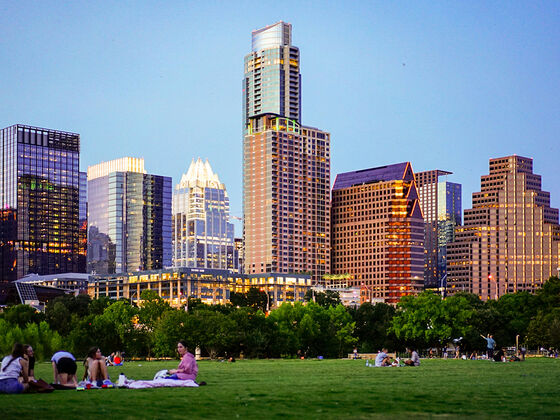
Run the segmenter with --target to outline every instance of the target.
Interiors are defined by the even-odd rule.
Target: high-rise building
[[[299,70],[299,49],[291,44],[291,24],[280,22],[252,32],[252,52],[245,57],[245,75],[243,83],[243,105],[245,130],[248,126],[250,118],[266,114],[273,114],[286,117],[300,123],[301,119],[301,92],[300,88],[301,78]]]
[[[79,166],[80,134],[17,124],[0,130],[0,281],[12,281],[33,273],[41,275],[69,272],[86,272],[86,251],[80,239],[80,183]]]
[[[176,186],[173,197],[173,267],[227,269],[238,270],[238,253],[234,245],[234,226],[229,221],[229,198],[224,184],[220,182],[218,175],[214,173],[208,161],[204,162],[200,158],[196,161],[193,159],[187,172]]]
[[[166,268],[171,265],[171,232],[172,181],[170,177],[147,174],[144,169],[144,159],[126,157],[88,167],[88,181],[88,271],[103,274]]]
[[[423,247],[424,229],[424,220],[420,208],[413,170],[409,162],[338,174],[335,180],[332,193],[332,247],[331,270],[333,274],[346,275],[346,286],[358,286],[365,290],[368,302],[381,299],[387,303],[396,304],[403,296],[420,293],[424,285],[424,251]]]
[[[461,224],[461,184],[449,182],[440,178],[452,174],[451,172],[435,170],[414,173],[418,189],[420,205],[423,213],[425,224],[424,250],[425,254],[424,279],[426,288],[444,288],[446,280],[446,244],[454,240],[454,230],[456,226]]]
[[[558,223],[558,209],[550,208],[550,193],[541,190],[541,177],[533,173],[533,159],[514,155],[490,160],[489,167],[489,175],[481,176],[481,191],[472,194],[472,208],[464,211],[464,225],[457,228],[454,242],[447,245],[448,272],[448,293],[467,291],[478,295],[483,299],[496,299],[504,294],[519,291],[533,291],[550,277],[557,274],[558,260],[558,243],[560,239],[560,227]]]
[[[253,50],[245,59],[244,100],[245,133],[243,151],[244,254],[244,272],[248,274],[273,272],[284,273],[310,273],[315,282],[321,280],[322,275],[330,271],[330,134],[318,129],[301,125],[299,50],[291,45],[291,25],[281,22],[253,32]]]

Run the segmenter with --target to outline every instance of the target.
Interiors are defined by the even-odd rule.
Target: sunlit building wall
[[[414,174],[409,162],[338,174],[335,180],[332,193],[332,247],[331,270],[334,275],[344,275],[344,280],[347,287],[359,286],[366,291],[368,301],[377,301],[381,298],[385,303],[395,304],[404,296],[417,294],[424,288],[424,220],[420,208]]]
[[[238,253],[234,243],[234,226],[229,221],[229,198],[224,184],[220,182],[218,175],[214,173],[208,161],[204,162],[199,157],[198,161],[193,160],[187,172],[182,177],[180,182],[176,185],[173,197],[173,267],[180,267],[226,269],[238,269]]]
[[[481,191],[473,193],[472,198],[473,207],[464,211],[464,225],[456,228],[455,241],[447,245],[448,277],[448,293],[464,291],[479,295],[483,299],[496,299],[505,294],[520,291],[534,291],[553,275],[557,275],[558,262],[558,245],[560,238],[560,227],[558,223],[558,209],[550,208],[550,193],[541,190],[541,176],[533,173],[533,159],[514,155],[490,160],[489,167],[489,174],[481,176]]]
[[[172,185],[171,178],[145,173],[143,159],[123,158],[115,161],[105,162],[88,168],[88,271],[100,274],[163,268],[171,266],[171,217]]]
[[[317,283],[330,268],[330,134],[321,130],[301,125],[301,78],[299,68],[299,50],[291,44],[291,25],[280,22],[253,32],[252,52],[245,58],[245,74],[243,91],[244,105],[243,183],[244,228],[244,272],[248,274],[276,272],[281,273],[310,273]]]
[[[31,273],[43,275],[70,272],[85,272],[86,268],[85,250],[80,232],[80,177],[79,168],[80,134],[17,124],[0,130],[0,281],[12,281]]]

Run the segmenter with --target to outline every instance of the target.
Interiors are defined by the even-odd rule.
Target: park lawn
[[[199,381],[205,380],[209,385],[200,388],[131,390],[119,389],[77,391],[56,391],[50,394],[0,395],[1,419],[22,418],[56,419],[63,418],[135,418],[312,418],[431,417],[553,417],[560,418],[560,360],[542,358],[516,363],[497,363],[486,361],[440,360],[422,360],[421,367],[385,368],[367,368],[363,360],[243,360],[232,363],[212,361],[199,361]],[[150,379],[157,370],[177,367],[178,361],[143,362],[126,362],[123,367],[110,367],[111,376],[115,381],[121,371],[133,379]],[[51,380],[51,364],[41,363],[36,366],[36,376]],[[78,375],[84,370],[79,366]]]

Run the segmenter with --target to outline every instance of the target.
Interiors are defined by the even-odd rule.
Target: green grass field
[[[0,395],[1,419],[66,418],[165,418],[310,418],[441,417],[560,417],[560,360],[548,359],[530,359],[525,362],[513,363],[495,363],[487,361],[441,360],[422,360],[422,366],[414,368],[367,368],[363,360],[257,360],[232,363],[205,361],[199,363],[199,380],[208,382],[208,386],[197,388],[133,390],[117,389],[79,391],[56,391],[50,394]],[[110,375],[116,380],[121,371],[132,379],[149,379],[160,369],[177,367],[177,361],[161,362],[128,362],[122,367],[110,368]],[[51,381],[50,364],[42,363],[36,367],[36,376]],[[84,371],[79,367],[78,375]]]

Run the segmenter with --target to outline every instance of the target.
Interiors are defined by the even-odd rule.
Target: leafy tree
[[[194,348],[196,344],[191,336],[193,319],[187,312],[179,310],[165,311],[157,321],[153,333],[153,348],[155,356],[174,356],[176,353],[176,346],[179,340],[186,340],[189,348]]]
[[[337,306],[337,305],[341,304],[340,294],[338,292],[331,290],[327,290],[323,292],[320,291],[308,290],[304,296],[304,300],[308,302],[314,301],[319,305],[323,307]]]
[[[19,304],[20,305],[15,305],[8,308],[3,312],[3,318],[8,322],[21,328],[24,328],[27,324],[32,323],[38,323],[44,320],[44,315],[29,305]]]
[[[192,341],[196,346],[200,346],[212,359],[218,355],[223,354],[230,348],[236,336],[234,321],[222,313],[205,309],[199,309],[189,316],[194,321],[190,323],[193,328],[191,333]]]
[[[392,319],[395,313],[395,307],[384,303],[378,303],[374,305],[368,302],[361,304],[356,310],[352,310],[351,313],[355,322],[355,334],[358,340],[360,352],[367,353],[376,352],[384,348],[397,349],[396,337],[391,332]]]

